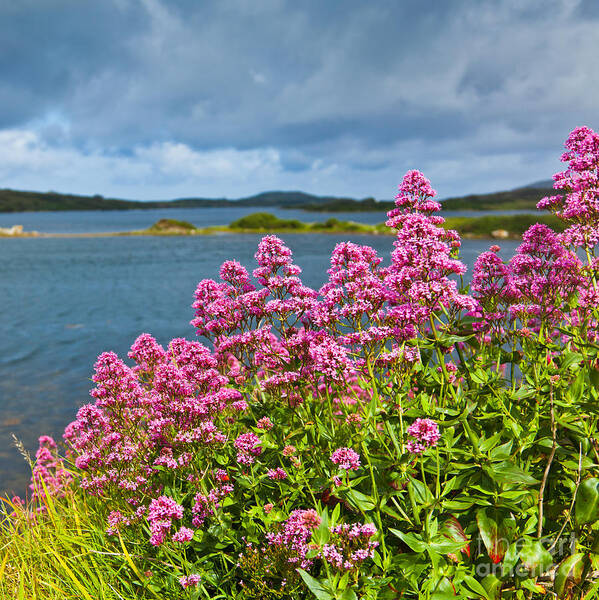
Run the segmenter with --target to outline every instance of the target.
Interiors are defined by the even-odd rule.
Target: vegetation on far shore
[[[144,210],[160,208],[224,208],[253,206],[258,207],[275,207],[298,208],[305,205],[320,204],[348,200],[329,196],[318,196],[297,191],[269,191],[238,199],[216,198],[181,198],[172,200],[142,201],[108,198],[98,195],[88,196],[50,192],[21,191],[8,189],[0,189],[0,213],[21,212],[118,210]]]
[[[204,228],[197,228],[191,223],[164,218],[142,233],[165,235],[196,235],[214,233],[271,233],[275,232],[302,233],[350,233],[384,235],[393,235],[394,232],[383,223],[371,225],[330,218],[324,222],[308,223],[293,219],[281,219],[267,212],[257,212],[234,221],[227,226],[216,226]],[[519,238],[533,223],[542,223],[557,231],[563,231],[563,222],[553,215],[518,214],[520,215],[487,215],[480,217],[460,217],[448,218],[443,226],[447,229],[456,229],[463,237],[478,238]]]
[[[80,237],[146,235],[178,236],[183,235],[207,235],[223,233],[317,233],[391,235],[395,233],[383,223],[372,225],[330,218],[323,222],[309,223],[293,219],[282,219],[266,212],[257,212],[238,219],[228,225],[199,228],[189,222],[173,219],[161,219],[145,230],[125,232],[85,234],[46,234],[35,232],[25,232],[13,234],[7,234],[0,231],[0,237]],[[563,230],[563,222],[553,215],[543,214],[520,214],[516,215],[487,215],[479,217],[449,217],[442,226],[446,229],[455,229],[464,238],[481,238],[518,239],[533,223],[542,223],[559,232]]]

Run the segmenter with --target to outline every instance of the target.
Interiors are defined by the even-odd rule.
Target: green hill
[[[9,189],[0,189],[0,212],[60,211],[69,210],[120,210],[166,208],[199,207],[228,207],[243,206],[272,207],[276,206],[293,208],[304,204],[317,205],[322,203],[337,202],[338,198],[326,196],[322,197],[295,191],[272,191],[234,200],[223,198],[183,198],[171,200],[145,202],[119,199],[108,199],[99,195],[87,196],[49,192],[18,191]]]
[[[394,206],[393,201],[376,201],[373,197],[360,200],[327,196],[317,196],[297,191],[271,191],[235,200],[223,198],[181,198],[173,200],[151,201],[147,202],[107,198],[99,195],[87,196],[49,192],[18,191],[9,189],[0,189],[0,212],[58,211],[71,210],[118,210],[195,207],[233,207],[238,206],[291,208],[317,212],[386,212]],[[506,210],[519,209],[536,210],[536,204],[543,196],[553,194],[554,190],[550,188],[537,187],[533,185],[508,191],[449,198],[441,202],[444,210]],[[549,182],[538,182],[545,185]]]
[[[551,187],[536,187],[528,186],[508,191],[498,192],[486,194],[480,194],[449,198],[442,201],[443,210],[515,210],[519,209],[536,210],[536,205],[541,198],[548,195],[552,195],[557,192]]]
[[[536,204],[542,197],[554,194],[555,190],[550,187],[541,187],[550,185],[550,182],[541,182],[537,184],[512,190],[485,194],[474,194],[465,196],[448,198],[440,201],[444,210],[478,210],[482,211],[503,210],[515,210],[520,209],[536,211]],[[360,201],[349,199],[339,199],[328,202],[310,203],[297,207],[305,210],[315,212],[385,212],[394,207],[394,203],[390,201],[377,201],[372,198],[368,198]]]

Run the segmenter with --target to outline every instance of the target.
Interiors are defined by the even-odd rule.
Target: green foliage
[[[379,232],[380,227],[345,221],[340,221],[334,218],[329,219],[323,223],[304,223],[295,219],[281,219],[270,213],[261,212],[251,214],[234,221],[229,226],[229,230],[240,231],[278,232],[283,231],[303,233],[333,233],[337,232],[352,233],[372,233]]]
[[[295,219],[281,219],[270,213],[264,212],[256,212],[234,221],[228,226],[232,229],[253,230],[260,231],[269,230],[267,231],[295,230],[299,231],[305,229],[307,225]]]
[[[599,356],[596,347],[579,341],[578,352],[562,353],[552,361],[531,358],[552,349],[551,342],[524,341],[528,360],[521,361],[522,380],[513,381],[496,367],[499,349],[480,345],[472,338],[462,338],[471,349],[453,384],[434,368],[416,368],[408,382],[398,371],[388,389],[379,388],[383,373],[363,385],[372,387],[371,402],[358,406],[359,426],[332,416],[321,400],[309,395],[292,411],[274,397],[255,395],[249,416],[240,425],[261,433],[264,449],[256,466],[234,476],[237,492],[207,524],[198,530],[188,548],[149,548],[145,526],[122,530],[122,539],[104,534],[108,506],[76,490],[61,500],[46,499],[46,511],[31,522],[27,512],[16,507],[18,518],[5,519],[0,531],[0,597],[81,598],[143,598],[336,599],[449,598],[456,597],[517,600],[541,596],[546,589],[553,588],[560,598],[579,598],[592,561],[598,561],[598,489],[596,448],[588,442],[598,423],[599,392],[589,377]],[[380,547],[366,569],[347,578],[325,570],[317,561],[315,569],[294,571],[282,559],[259,550],[265,534],[278,526],[295,506],[316,507],[323,521],[312,537],[316,546],[329,542],[328,527],[335,523],[371,520],[378,526]],[[443,435],[438,447],[417,458],[405,452],[406,423],[420,416],[436,419]],[[328,454],[341,443],[361,450],[363,469],[349,473],[333,492],[330,479],[335,473]],[[197,457],[205,472],[222,464],[233,474],[234,457],[205,454]],[[204,581],[198,589],[183,591],[177,582],[179,574],[200,570]],[[291,480],[276,482],[264,476],[264,468],[283,463]],[[539,488],[545,479],[543,531],[539,538]],[[276,424],[270,432],[261,432],[252,425],[264,415]],[[164,491],[188,507],[184,490],[168,485]],[[293,459],[282,458],[281,449],[290,443],[297,449]],[[545,478],[547,455],[555,439],[556,455]],[[541,577],[553,563],[558,565],[554,581]],[[430,349],[444,347],[445,337],[430,340]],[[556,424],[558,433],[552,435],[552,410]],[[240,429],[229,429],[226,434],[234,438]],[[263,510],[267,502],[275,504],[271,512]],[[341,405],[348,415],[356,409]],[[419,389],[417,396],[410,395],[409,388]]]

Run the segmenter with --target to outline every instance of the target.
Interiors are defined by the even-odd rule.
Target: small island
[[[266,212],[256,212],[239,219],[226,226],[217,226],[198,228],[188,222],[171,219],[162,219],[146,230],[134,232],[139,235],[203,235],[219,233],[315,233],[393,235],[394,231],[382,223],[373,225],[363,224],[352,221],[342,221],[332,217],[324,222],[308,223],[293,219],[282,219]],[[535,223],[544,223],[556,231],[563,231],[563,222],[553,215],[517,214],[519,215],[487,215],[479,217],[452,217],[447,219],[443,225],[444,229],[455,229],[463,238],[519,239],[524,231]]]

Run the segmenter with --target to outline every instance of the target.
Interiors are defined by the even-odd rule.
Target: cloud
[[[93,4],[69,0],[26,1],[0,4],[0,130],[9,137],[18,131],[27,155],[41,162],[0,168],[0,173],[12,173],[12,181],[32,188],[40,183],[47,161],[56,165],[56,173],[47,168],[45,186],[81,192],[86,180],[100,193],[147,197],[208,194],[235,196],[277,187],[343,195],[389,197],[405,166],[424,168],[439,179],[435,186],[445,195],[497,189],[549,177],[568,131],[582,123],[596,128],[599,79],[595,56],[599,44],[598,9],[592,0],[493,0],[485,4],[466,0],[421,2],[388,0],[332,2],[277,0],[178,0],[108,0]],[[83,176],[59,166],[62,159],[74,160]]]
[[[279,153],[273,149],[251,150],[238,150],[231,148],[203,151],[196,151],[181,143],[167,142],[155,143],[148,146],[135,146],[129,155],[111,154],[97,151],[86,153],[72,147],[51,145],[35,132],[21,129],[0,130],[0,176],[4,182],[20,188],[25,178],[32,177],[37,181],[52,182],[51,189],[66,190],[64,186],[69,184],[81,193],[90,193],[89,187],[90,175],[95,184],[111,189],[131,192],[138,186],[145,186],[149,181],[160,196],[160,189],[192,185],[197,189],[231,182],[244,183],[255,177],[267,179],[281,172]]]

